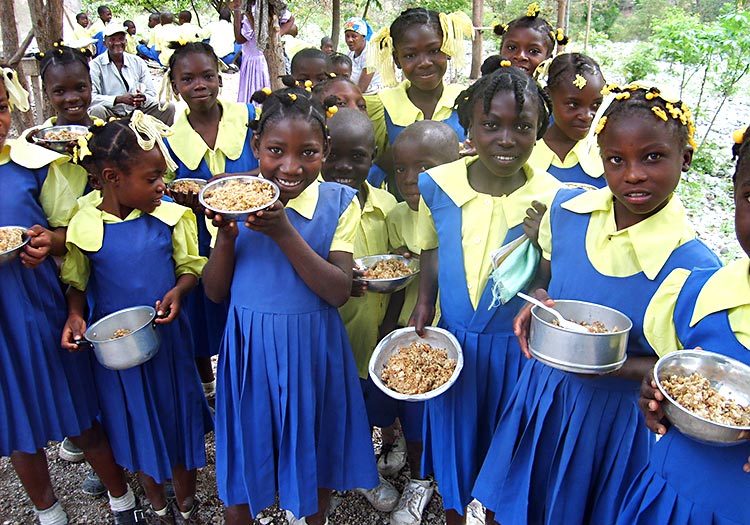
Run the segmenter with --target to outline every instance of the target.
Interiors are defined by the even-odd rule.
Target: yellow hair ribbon
[[[73,159],[72,159],[75,164],[79,164],[84,158],[92,154],[88,146],[88,142],[93,134],[89,133],[84,137],[79,137],[73,150]]]
[[[291,101],[293,102],[297,100],[297,95],[293,93],[289,93],[288,95]]]
[[[538,3],[534,2],[535,3],[530,4],[527,9],[526,16],[534,18],[538,16],[541,10],[540,5],[539,7]]]
[[[271,95],[272,94],[272,90],[268,87],[265,87],[261,89],[262,92],[267,95]]]
[[[651,109],[654,114],[664,121],[668,121],[668,117],[665,111],[661,107],[657,106],[653,106]]]
[[[511,61],[507,60],[501,60],[500,65],[502,67],[509,67],[512,65]]]
[[[575,86],[580,90],[582,90],[587,84],[587,80],[582,75],[578,74],[576,74],[575,78],[573,81],[573,85]]]
[[[139,110],[135,110],[130,118],[129,128],[135,133],[139,146],[145,151],[151,151],[155,145],[158,147],[164,158],[169,171],[176,171],[178,167],[168,151],[165,142],[161,139],[172,134],[171,128],[159,120],[143,113]]]
[[[164,111],[172,100],[179,100],[179,95],[173,91],[172,84],[170,78],[171,71],[169,68],[164,72],[158,96],[159,98],[159,110]]]
[[[464,41],[473,39],[474,33],[473,25],[470,18],[464,12],[457,11],[449,14],[439,13],[439,18],[443,35],[443,40],[440,50],[454,60],[454,67],[459,68],[463,66],[465,61]]]
[[[329,119],[331,118],[338,112],[339,108],[335,105],[326,108],[326,118]]]
[[[605,96],[618,89],[618,85],[614,83],[609,83],[611,84],[607,84],[601,89],[600,94],[601,94]]]
[[[617,100],[626,100],[630,98],[630,92],[622,92],[617,94],[616,93],[615,98]]]
[[[380,73],[382,83],[387,87],[394,86],[397,82],[395,71],[395,65],[393,59],[393,43],[388,26],[384,27],[373,36],[367,46],[367,54],[366,61],[368,73],[375,71]]]
[[[11,109],[17,109],[23,112],[27,112],[30,108],[28,92],[21,85],[16,71],[10,68],[0,68],[2,75],[5,88],[7,92],[9,105]]]
[[[607,121],[607,117],[606,116],[602,116],[597,123],[597,124],[594,131],[595,135],[599,135],[604,128],[605,125]]]

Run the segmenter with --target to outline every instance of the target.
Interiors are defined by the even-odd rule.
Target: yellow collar
[[[602,212],[607,214],[605,230],[598,234],[610,237],[625,236],[629,238],[640,267],[648,278],[652,280],[657,276],[673,251],[683,243],[686,237],[695,237],[694,231],[689,225],[685,209],[677,196],[673,194],[665,207],[655,214],[628,228],[618,231],[614,214],[614,197],[608,187],[593,191],[587,191],[562,204],[563,208],[575,213],[586,214]]]
[[[392,198],[391,194],[384,190],[377,188],[375,188],[366,181],[365,180],[365,185],[367,188],[367,195],[362,212],[365,213],[371,213],[376,210],[381,212],[383,219],[395,204],[395,200]]]
[[[543,139],[537,142],[528,163],[538,169],[546,171],[552,165],[563,168],[570,168],[579,163],[585,173],[592,178],[598,178],[603,176],[603,167],[599,153],[598,147],[595,142],[584,139],[576,143],[566,157],[561,161],[557,156],[549,147]]]
[[[457,207],[462,207],[470,201],[477,198],[485,198],[489,195],[480,193],[473,189],[468,180],[468,169],[471,164],[479,160],[478,156],[465,157],[456,161],[430,169],[428,172],[435,182],[447,195]],[[552,195],[563,185],[547,172],[535,169],[527,163],[523,167],[527,182],[515,191],[509,195],[495,198],[516,200],[529,203],[533,200],[539,200],[540,196],[552,192]],[[503,206],[507,222],[511,227],[523,221],[528,206]]]
[[[394,87],[380,91],[378,95],[389,116],[394,124],[400,126],[406,126],[424,118],[423,112],[412,103],[407,94],[407,90],[411,85],[407,79]],[[450,117],[455,100],[464,87],[456,84],[444,84],[443,92],[435,108],[432,119],[442,121]]]
[[[7,155],[9,160],[29,169],[38,169],[57,161],[66,162],[70,159],[70,156],[61,154],[55,152],[28,142],[24,139],[7,140],[3,149],[3,155]],[[6,159],[2,156],[1,159]],[[5,160],[2,163],[8,162]]]
[[[222,106],[223,110],[219,124],[215,147],[213,151],[221,151],[228,159],[235,160],[239,158],[243,151],[248,130],[248,110],[246,104],[229,102],[218,99],[218,103]],[[207,152],[212,151],[199,134],[193,129],[188,120],[189,109],[187,109],[177,117],[172,127],[174,133],[168,139],[169,144],[175,154],[186,166],[190,170],[196,170]],[[245,134],[241,132],[244,128]]]
[[[733,262],[715,272],[704,285],[697,298],[690,324],[691,328],[705,317],[716,312],[725,311],[745,305],[750,304],[750,259],[745,258]]]
[[[319,196],[319,188],[320,182],[314,181],[295,198],[287,202],[286,207],[294,210],[308,220],[312,219],[316,209]]]

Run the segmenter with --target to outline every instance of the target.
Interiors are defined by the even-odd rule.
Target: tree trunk
[[[589,39],[591,30],[592,8],[593,0],[588,0],[587,11],[586,28],[584,44],[584,52],[588,52],[587,51],[589,43]]]
[[[558,0],[557,25],[557,29],[561,28],[567,35],[568,0]],[[558,46],[557,53],[564,51],[564,46]]]
[[[473,79],[477,79],[480,75],[480,70],[482,62],[483,46],[483,35],[482,30],[474,30],[474,38],[472,44],[472,56],[470,78]],[[472,25],[475,27],[481,27],[483,20],[483,0],[472,0]]]
[[[366,0],[362,16],[362,18],[366,20],[369,9],[370,4],[370,0]]]
[[[283,87],[280,77],[286,74],[282,44],[280,37],[279,24],[279,16],[275,13],[269,19],[268,42],[264,51],[268,66],[271,88],[275,90]]]
[[[60,0],[29,0],[29,6],[31,14],[32,26],[34,30],[38,46],[40,50],[47,50],[52,48],[54,43],[62,40],[63,18],[63,2]],[[41,111],[42,118],[45,118],[54,114],[54,110],[46,97],[43,97],[41,108],[37,106],[37,111]]]
[[[332,0],[332,22],[331,37],[333,44],[334,51],[338,49],[339,37],[341,29],[341,17],[340,0]]]
[[[14,0],[0,0],[0,33],[2,33],[2,39],[4,56],[2,62],[9,62],[18,49],[19,45],[19,39],[16,25],[14,5]],[[30,111],[25,113],[15,110],[12,114],[12,125],[18,133],[34,125],[33,113]],[[11,65],[19,74],[19,79],[24,88],[28,90],[28,85],[19,64]]]

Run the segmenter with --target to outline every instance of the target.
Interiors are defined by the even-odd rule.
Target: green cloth
[[[500,261],[490,275],[493,282],[493,300],[489,308],[494,308],[509,301],[531,281],[535,274],[540,257],[540,252],[525,235],[520,238],[502,247],[496,252],[497,256],[492,258]]]

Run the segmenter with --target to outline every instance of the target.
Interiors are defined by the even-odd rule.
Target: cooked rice
[[[115,339],[123,337],[133,332],[131,330],[123,328],[122,328],[115,330],[115,331],[112,336],[113,339]]]
[[[382,372],[381,379],[389,388],[397,392],[410,395],[426,393],[436,389],[449,381],[456,367],[456,360],[449,358],[446,349],[433,348],[429,344],[418,342],[412,342],[409,346],[400,348],[391,355]]]
[[[170,190],[174,192],[187,194],[191,192],[197,194],[201,191],[202,185],[192,180],[178,179],[171,183]]]
[[[43,137],[40,137],[41,140],[50,141],[70,141],[77,140],[78,138],[86,135],[86,132],[82,132],[70,130],[61,130],[57,131],[48,131],[44,133]]]
[[[584,321],[581,321],[569,320],[584,327],[591,333],[596,333],[600,334],[605,333],[610,333],[617,332],[618,328],[616,327],[610,330],[600,321],[595,321],[590,324]],[[558,319],[553,319],[550,323],[556,326],[560,326]]]
[[[265,207],[273,201],[275,196],[275,190],[272,184],[266,181],[254,180],[249,181],[239,180],[230,180],[205,192],[203,198],[206,204],[213,209],[227,211],[238,212]]]
[[[0,252],[5,252],[17,247],[23,243],[23,235],[24,231],[20,228],[10,227],[0,228]]]
[[[410,275],[413,273],[409,266],[399,259],[393,258],[385,259],[377,262],[364,272],[364,277],[368,279],[378,280],[381,279],[391,279],[403,277]]]
[[[718,392],[716,388],[712,387],[709,380],[700,373],[696,372],[688,376],[682,376],[672,375],[661,383],[667,393],[679,404],[694,414],[708,420],[721,424],[733,426],[750,426],[750,406],[742,405]]]

